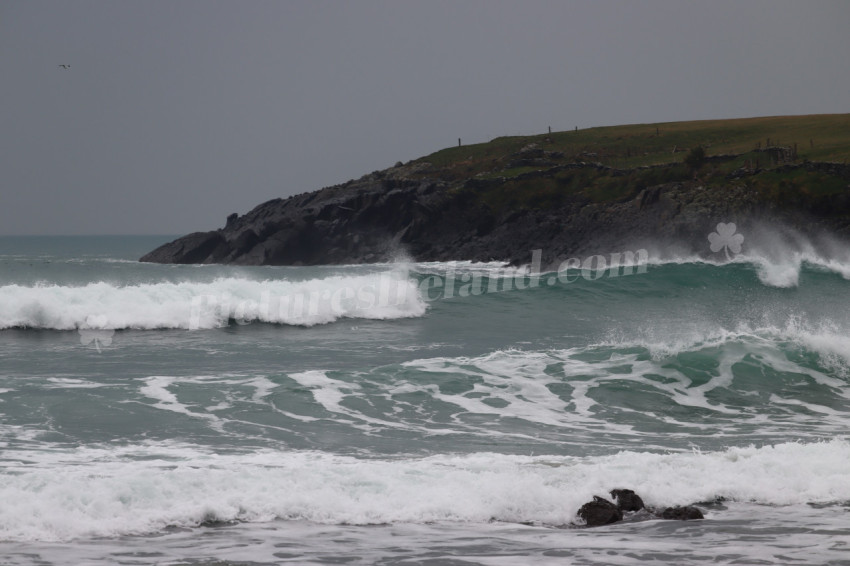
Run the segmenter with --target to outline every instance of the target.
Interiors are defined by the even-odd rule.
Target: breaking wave
[[[595,495],[623,485],[637,490],[649,506],[664,506],[720,499],[769,505],[796,505],[850,501],[850,444],[843,440],[825,442],[793,443],[735,448],[714,452],[657,453],[626,451],[603,457],[535,457],[487,453],[373,460],[315,452],[260,451],[248,454],[220,455],[190,446],[171,444],[115,448],[83,448],[73,452],[52,451],[5,455],[22,461],[8,464],[0,492],[4,504],[0,510],[0,538],[9,541],[58,541],[84,537],[155,533],[171,526],[192,527],[218,521],[268,522],[274,520],[303,520],[325,524],[447,523],[530,522],[547,525],[566,525],[575,521],[578,508]]]
[[[427,309],[415,282],[402,270],[360,275],[335,276],[303,281],[273,280],[257,280],[229,277],[207,282],[168,282],[128,285],[100,282],[77,286],[46,284],[27,286],[13,284],[0,287],[0,329],[25,328],[67,330],[82,329],[189,329],[222,327],[233,321],[240,323],[260,322],[304,326],[329,323],[343,318],[390,319],[422,316]]]

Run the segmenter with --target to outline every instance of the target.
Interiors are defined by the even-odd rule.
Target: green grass
[[[669,182],[692,180],[694,175],[682,163],[690,148],[703,146],[708,156],[735,155],[730,161],[708,163],[696,173],[700,182],[713,188],[729,183],[728,174],[746,165],[768,171],[735,182],[748,184],[778,198],[793,192],[818,196],[848,190],[846,181],[825,175],[801,171],[777,173],[770,172],[781,164],[772,162],[767,152],[755,150],[769,146],[797,147],[797,163],[805,161],[847,162],[850,157],[850,114],[834,114],[624,125],[528,136],[501,137],[486,143],[447,148],[417,160],[433,165],[429,171],[418,176],[437,177],[459,191],[466,179],[476,176],[483,179],[506,178],[504,185],[475,190],[476,197],[494,210],[551,207],[577,197],[593,203],[631,198],[644,188]],[[536,177],[517,179],[519,175],[576,162],[597,163],[628,172],[618,176],[593,169],[569,169],[547,178]],[[521,149],[531,144],[547,152],[559,152],[562,156],[545,155],[545,164],[513,166]],[[642,166],[665,166],[648,169],[636,169]]]
[[[850,158],[850,114],[771,117],[613,126],[530,136],[496,138],[491,142],[444,149],[418,160],[430,162],[436,169],[448,174],[492,171],[499,164],[505,165],[512,155],[530,143],[537,143],[543,150],[564,152],[566,161],[589,160],[623,168],[679,162],[683,159],[685,151],[673,153],[675,147],[686,150],[699,145],[705,147],[708,155],[746,153],[761,145],[797,145],[799,158],[814,161],[843,161]],[[581,158],[580,153],[597,153],[596,159]]]
[[[748,184],[762,193],[780,199],[793,195],[804,195],[814,197],[822,197],[842,193],[848,191],[848,184],[846,180],[821,173],[802,170],[797,170],[789,172],[768,171],[761,175],[752,178]]]

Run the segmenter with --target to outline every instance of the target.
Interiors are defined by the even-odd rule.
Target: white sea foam
[[[108,384],[98,383],[82,379],[54,377],[48,377],[42,386],[46,388],[65,389],[93,389],[105,387],[108,387]]]
[[[812,250],[805,252],[789,250],[782,254],[773,256],[761,255],[756,251],[737,255],[727,261],[716,258],[708,258],[696,255],[668,256],[663,255],[651,257],[647,263],[654,266],[694,264],[702,264],[720,267],[731,264],[744,264],[753,266],[761,283],[768,287],[787,288],[799,286],[799,280],[802,270],[807,267],[811,269],[835,273],[850,281],[850,259],[841,259],[826,257]]]
[[[760,280],[766,286],[785,288],[798,286],[801,272],[804,267],[840,274],[844,279],[850,279],[850,251],[845,243],[827,235],[811,238],[789,228],[780,226],[754,226],[745,236],[743,250],[737,254],[733,253],[725,255],[720,252],[710,255],[687,253],[673,253],[663,250],[655,250],[648,259],[649,265],[686,264],[706,264],[720,266],[730,263],[753,265]]]
[[[169,388],[178,378],[167,376],[153,376],[144,379],[145,385],[140,388],[140,392],[147,397],[157,401],[153,406],[157,408],[187,415],[192,417],[208,419],[218,428],[218,418],[214,415],[208,412],[194,411],[188,406],[180,402],[177,397]]]
[[[656,360],[672,357],[684,352],[717,347],[736,342],[746,342],[763,354],[779,343],[789,343],[801,348],[818,354],[822,362],[832,370],[844,375],[850,373],[850,339],[846,330],[828,320],[817,324],[811,324],[801,317],[791,316],[783,324],[760,326],[741,322],[733,329],[711,324],[691,326],[687,332],[677,327],[663,329],[649,327],[635,335],[625,337],[618,331],[612,333],[611,338],[599,345],[625,348],[637,346],[647,348]],[[794,371],[801,371],[801,367],[794,365]]]
[[[417,273],[425,275],[444,275],[448,273],[458,277],[470,275],[483,276],[490,278],[514,278],[521,277],[531,274],[530,266],[525,265],[513,266],[506,262],[495,261],[489,262],[453,261],[446,262],[417,262],[410,265],[410,269]]]
[[[417,459],[367,460],[315,452],[257,452],[235,455],[220,455],[189,446],[156,445],[18,454],[7,452],[0,493],[0,540],[34,541],[157,532],[170,525],[190,527],[209,520],[266,522],[273,519],[302,520],[328,524],[364,524],[450,522],[529,521],[557,525],[571,523],[581,504],[616,487],[634,488],[649,505],[662,506],[690,503],[722,497],[736,501],[777,505],[850,501],[850,445],[844,440],[830,442],[735,448],[713,453],[671,453],[623,452],[610,456],[591,458],[513,456],[483,453],[460,456],[443,455]]]
[[[211,282],[169,282],[124,286],[101,282],[80,286],[41,284],[33,286],[7,285],[0,288],[0,329],[18,327],[66,330],[81,329],[136,329],[213,328],[227,325],[230,319],[245,323],[254,321],[307,326],[328,323],[344,318],[389,319],[421,316],[427,310],[415,282],[401,269],[353,276],[336,276],[305,281],[257,280],[238,278],[221,278]]]
[[[476,358],[432,358],[406,362],[404,366],[418,370],[417,382],[422,382],[421,373],[433,375],[445,374],[466,376],[473,385],[470,390],[459,393],[445,393],[432,386],[425,386],[433,398],[458,407],[465,413],[496,415],[503,418],[513,418],[556,427],[574,427],[591,415],[589,409],[595,402],[581,395],[581,384],[572,384],[574,396],[570,401],[552,392],[550,386],[561,381],[561,377],[546,375],[543,371],[550,365],[562,365],[564,374],[582,374],[600,377],[608,374],[607,368],[620,362],[595,365],[555,353],[533,352],[511,350],[496,352]],[[632,427],[615,423],[607,423],[611,431],[628,432]]]
[[[581,348],[547,352],[499,351],[477,358],[435,358],[412,361],[403,365],[418,370],[416,383],[411,384],[429,392],[434,399],[456,406],[467,414],[491,414],[503,418],[520,419],[533,423],[560,428],[575,438],[585,435],[590,438],[602,428],[609,435],[614,434],[632,436],[636,434],[628,419],[614,420],[597,414],[599,404],[596,398],[602,390],[627,382],[663,396],[675,405],[705,409],[721,415],[737,415],[739,411],[708,400],[706,394],[713,389],[727,385],[731,375],[722,374],[700,386],[694,387],[690,379],[678,371],[634,354],[615,354],[604,360],[590,362],[580,359]],[[426,384],[423,375],[438,375],[442,373],[458,376],[463,375],[473,384],[471,389],[458,393],[444,393]],[[650,375],[662,375],[667,381],[651,380]],[[631,412],[628,407],[618,405],[617,410]],[[613,406],[606,404],[605,410],[614,410]]]
[[[245,401],[257,404],[268,404],[266,398],[279,386],[266,377],[260,376],[223,375],[225,376],[151,376],[139,380],[144,384],[139,387],[139,392],[145,397],[156,402],[151,405],[156,408],[210,421],[211,426],[220,430],[227,420],[213,413],[232,407],[234,402]],[[185,403],[179,400],[176,390],[185,385],[193,385],[211,388],[226,395],[226,399],[214,405],[206,405],[197,402]],[[234,396],[232,388],[248,388],[254,392],[249,396],[244,395]]]
[[[564,441],[600,443],[599,431],[606,431],[603,444],[616,445],[636,439],[653,443],[651,430],[661,430],[668,441],[677,436],[686,444],[692,432],[721,430],[727,435],[748,438],[821,438],[843,433],[847,426],[841,410],[850,398],[850,388],[845,378],[850,362],[850,340],[836,329],[812,328],[794,318],[783,327],[694,330],[691,335],[657,333],[583,347],[544,351],[502,350],[475,357],[435,357],[403,362],[401,372],[387,367],[351,375],[314,370],[288,376],[311,390],[314,401],[335,418],[362,429],[405,429],[412,432],[465,434],[536,439],[535,433],[564,434]],[[417,393],[437,402],[426,417],[408,396]],[[631,390],[643,401],[630,401],[617,392]],[[363,396],[383,398],[378,405],[362,403]],[[393,407],[394,414],[378,412],[376,406]],[[516,427],[517,420],[534,424],[537,428]],[[755,395],[752,403],[740,403],[740,396]],[[772,396],[763,396],[763,387],[775,388]],[[776,420],[768,427],[759,426],[771,418]],[[821,363],[808,363],[814,353]],[[444,389],[444,382],[456,385]],[[764,377],[751,377],[755,371]]]
[[[343,418],[349,426],[363,430],[370,431],[379,428],[395,428],[421,432],[432,435],[450,434],[455,432],[449,429],[437,428],[426,428],[420,425],[404,422],[396,418],[386,419],[376,417],[355,409],[344,406],[343,403],[346,398],[359,396],[361,392],[361,386],[357,383],[346,382],[328,377],[325,371],[312,370],[305,372],[290,374],[289,377],[300,385],[309,389],[315,401],[327,412],[333,414],[335,419]],[[390,390],[394,393],[401,392],[398,387],[394,387]]]

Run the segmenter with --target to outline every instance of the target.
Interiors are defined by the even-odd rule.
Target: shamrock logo
[[[722,248],[725,252],[728,261],[732,259],[729,253],[730,249],[733,254],[737,254],[741,253],[741,247],[745,237],[741,234],[736,234],[736,223],[718,223],[716,227],[716,232],[709,234],[708,239],[710,243],[710,248],[712,252],[719,252]]]
[[[80,344],[85,345],[94,344],[98,352],[101,353],[101,345],[108,346],[112,344],[112,338],[115,333],[114,329],[106,329],[108,320],[105,315],[95,316],[89,315],[86,319],[85,326],[78,329],[80,336]]]

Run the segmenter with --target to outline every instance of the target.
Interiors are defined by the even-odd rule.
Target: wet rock
[[[645,507],[643,500],[632,490],[627,489],[613,489],[610,493],[620,511],[626,512],[639,511]]]
[[[623,515],[618,507],[606,499],[594,495],[594,500],[583,505],[578,511],[578,515],[589,527],[607,525],[622,520]]]
[[[691,506],[685,506],[681,507],[677,506],[675,507],[670,507],[663,509],[659,515],[661,518],[669,520],[691,520],[704,519],[704,515],[697,507]]]

